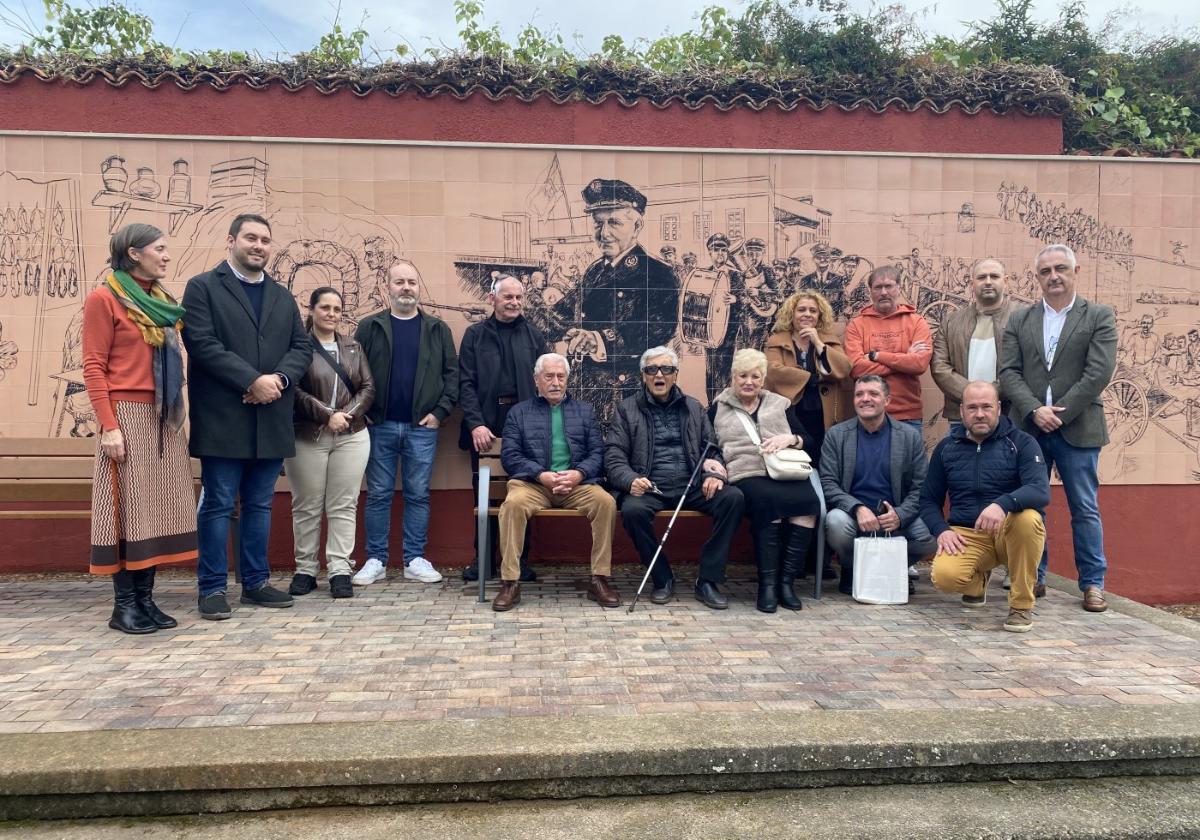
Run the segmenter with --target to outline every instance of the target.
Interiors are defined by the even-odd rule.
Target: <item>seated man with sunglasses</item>
[[[683,394],[676,384],[679,361],[676,352],[661,345],[643,352],[640,362],[643,389],[619,403],[606,443],[605,458],[609,486],[618,493],[618,504],[624,526],[633,541],[643,564],[649,565],[659,541],[654,532],[653,519],[662,509],[673,509],[685,493],[684,509],[700,511],[714,518],[713,531],[702,550],[696,588],[697,598],[713,609],[723,609],[728,605],[717,586],[724,581],[730,545],[743,513],[743,493],[727,485],[721,452],[715,445],[706,451],[706,444],[716,439],[710,422],[700,402]],[[674,592],[674,576],[664,551],[653,566],[651,602],[662,605],[670,601]],[[689,479],[703,457],[695,482],[688,488]]]

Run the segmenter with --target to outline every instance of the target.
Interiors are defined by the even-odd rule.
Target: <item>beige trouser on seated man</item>
[[[611,571],[611,547],[616,508],[612,495],[596,484],[579,484],[567,495],[557,495],[542,485],[522,480],[510,479],[507,483],[507,494],[499,512],[500,533],[502,557],[501,576],[503,581],[518,581],[520,574],[520,559],[523,548],[528,520],[540,510],[553,507],[577,510],[583,513],[592,525],[591,575],[609,576]]]
[[[1002,526],[994,532],[952,525],[965,543],[964,549],[956,554],[940,552],[935,555],[931,575],[934,586],[940,591],[962,593],[965,605],[980,605],[984,604],[986,583],[992,570],[999,565],[1007,566],[1011,584],[1008,600],[1011,609],[1031,610],[1035,604],[1033,589],[1045,538],[1045,525],[1038,510],[1028,509],[1007,515]]]

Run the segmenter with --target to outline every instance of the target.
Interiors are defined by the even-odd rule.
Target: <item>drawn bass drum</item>
[[[680,333],[684,342],[714,350],[723,343],[729,326],[730,305],[725,301],[731,290],[728,272],[717,272],[707,269],[694,269],[687,278],[682,290],[679,315]]]

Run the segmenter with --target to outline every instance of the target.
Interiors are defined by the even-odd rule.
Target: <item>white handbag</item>
[[[860,603],[883,605],[908,604],[908,563],[907,540],[901,536],[891,537],[858,537],[854,541],[853,578],[852,597]]]
[[[801,449],[788,448],[775,453],[762,453],[769,477],[775,480],[786,481],[804,481],[810,478],[812,471],[811,457]],[[747,414],[742,411],[737,411],[737,415],[743,424],[752,442],[761,449],[762,443],[761,437]]]

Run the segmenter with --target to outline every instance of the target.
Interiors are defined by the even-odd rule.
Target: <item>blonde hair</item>
[[[759,350],[746,348],[736,351],[732,359],[731,376],[744,371],[759,369],[765,377],[768,365],[766,355]]]
[[[814,290],[802,290],[794,293],[784,300],[778,311],[773,329],[774,332],[792,332],[795,309],[801,299],[810,299],[815,302],[818,310],[818,317],[816,327],[819,331],[827,331],[831,329],[833,324],[833,314],[831,305],[822,293]]]

